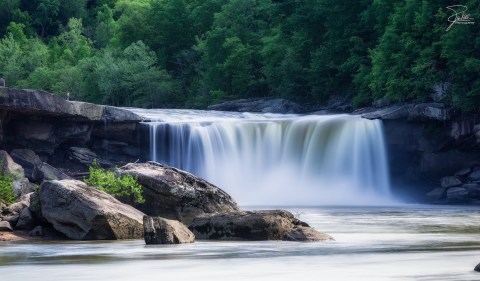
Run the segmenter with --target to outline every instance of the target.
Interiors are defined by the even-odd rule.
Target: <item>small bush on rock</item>
[[[121,198],[128,198],[132,199],[135,203],[144,203],[144,199],[142,195],[143,192],[142,187],[138,182],[136,177],[130,175],[118,176],[112,171],[108,171],[100,167],[95,160],[89,168],[89,178],[85,178],[84,181],[87,184],[105,192],[113,196]]]

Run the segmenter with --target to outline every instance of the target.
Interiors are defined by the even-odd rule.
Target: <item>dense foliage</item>
[[[130,175],[126,175],[120,176],[116,175],[113,171],[109,171],[102,168],[95,161],[92,166],[89,167],[89,177],[84,179],[85,183],[118,198],[123,199],[127,199],[137,203],[142,203],[144,202],[142,186],[138,183],[136,178]]]
[[[2,202],[8,205],[13,203],[15,202],[13,186],[13,180],[12,176],[2,173],[0,175],[0,202]]]
[[[375,99],[385,98],[395,101],[412,100],[429,101],[434,86],[448,90],[444,101],[466,111],[480,110],[480,0],[464,0],[461,4],[467,6],[470,17],[478,21],[471,25],[455,25],[448,31],[450,11],[445,7],[455,4],[450,0],[357,0],[134,0],[0,0],[0,74],[10,86],[44,89],[79,100],[125,106],[158,107],[201,107],[227,99],[251,97],[282,97],[305,103],[320,104],[332,98],[350,100],[357,106],[368,105]]]

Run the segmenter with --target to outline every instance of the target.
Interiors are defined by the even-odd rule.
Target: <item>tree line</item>
[[[480,104],[480,0],[462,1],[473,24],[455,24],[447,32],[449,18],[454,12],[446,7],[457,3],[441,0],[242,0],[0,0],[0,74],[7,82],[7,86],[41,89],[80,100],[120,106],[205,108],[209,104],[237,98],[280,97],[306,104],[321,105],[334,98],[349,101],[356,107],[370,105],[374,100],[383,99],[394,101],[429,101],[434,87],[443,87],[446,92],[443,101],[465,111],[479,111]]]

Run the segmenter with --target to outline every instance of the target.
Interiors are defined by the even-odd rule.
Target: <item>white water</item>
[[[295,205],[384,204],[390,201],[388,168],[381,121],[377,120],[373,121],[350,115],[310,115],[306,116],[294,115],[237,113],[188,110],[158,110],[130,109],[136,113],[149,119],[145,124],[149,126],[150,138],[150,156],[151,160],[165,163],[190,172],[208,180],[230,193],[240,204],[257,205]]]

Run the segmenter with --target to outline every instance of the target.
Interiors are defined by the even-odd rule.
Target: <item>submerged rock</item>
[[[137,177],[139,182],[143,187],[143,196],[146,202],[139,208],[144,212],[149,215],[162,217],[181,221],[188,225],[196,216],[207,213],[227,213],[240,211],[239,207],[230,195],[229,195],[221,189],[208,182],[189,173],[168,166],[153,162],[146,163],[130,163],[118,169],[118,173],[122,175],[128,174]]]
[[[180,222],[175,220],[170,220],[158,217],[152,217],[146,216],[143,218],[144,228],[144,235],[145,241],[147,245],[152,244],[174,244],[193,243],[195,239],[195,235],[184,225]]]
[[[91,187],[80,181],[72,180],[65,180],[55,181],[45,181],[40,188],[40,197],[42,216],[58,231],[64,234],[70,239],[87,240],[139,239],[143,237],[143,213],[127,205],[120,202],[109,194]]]
[[[207,214],[197,217],[189,227],[198,239],[225,240],[250,240],[254,241],[261,240],[311,241],[319,241],[334,240],[331,236],[317,231],[312,228],[306,223],[295,218],[290,212],[282,210],[275,210],[273,211],[251,211],[227,214]]]

